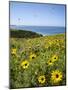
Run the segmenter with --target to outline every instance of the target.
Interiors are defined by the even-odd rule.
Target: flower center
[[[58,76],[60,75],[56,74],[56,78],[60,77]]]
[[[27,64],[24,65],[27,66]]]
[[[51,64],[51,59],[50,62]]]
[[[34,56],[31,58],[34,59]]]
[[[56,59],[56,58],[57,57],[53,58]]]
[[[41,78],[42,82],[44,79],[45,78]]]

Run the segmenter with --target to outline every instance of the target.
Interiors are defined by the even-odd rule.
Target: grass
[[[21,88],[30,87],[37,87],[44,86],[44,87],[48,86],[52,86],[65,85],[66,83],[66,66],[65,61],[66,63],[65,58],[66,58],[65,55],[65,34],[57,34],[55,35],[47,36],[32,38],[10,38],[10,88],[19,88],[23,87]]]

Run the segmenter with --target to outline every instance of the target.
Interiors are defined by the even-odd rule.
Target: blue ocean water
[[[43,35],[49,35],[54,34],[65,33],[65,27],[61,27],[49,26],[25,26],[19,25],[21,26],[11,25],[10,27],[11,29],[22,30],[26,30],[36,32]]]

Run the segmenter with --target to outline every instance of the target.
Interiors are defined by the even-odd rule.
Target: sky
[[[19,2],[10,2],[10,25],[21,25],[36,26],[60,26],[65,27],[65,5],[50,4],[46,4],[34,3],[27,3],[21,2],[23,3]]]

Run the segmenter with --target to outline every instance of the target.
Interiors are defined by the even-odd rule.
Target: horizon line
[[[41,26],[39,27],[44,26],[46,25],[44,25],[8,25],[11,26]],[[50,27],[67,27],[65,26],[51,26],[50,24]],[[46,27],[48,27],[47,25]]]

